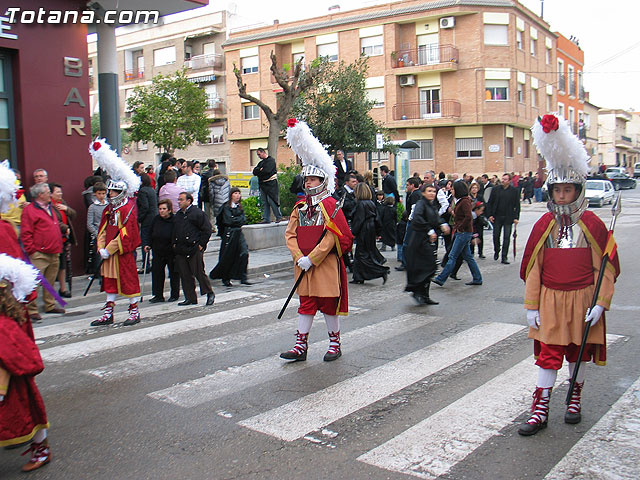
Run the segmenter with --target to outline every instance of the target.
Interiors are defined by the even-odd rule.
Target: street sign
[[[382,150],[384,147],[384,139],[383,134],[378,133],[377,135],[376,133],[376,147],[377,149]]]

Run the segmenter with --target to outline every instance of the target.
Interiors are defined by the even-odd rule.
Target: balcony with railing
[[[217,113],[222,113],[224,109],[224,103],[223,98],[216,95],[207,95],[207,110],[216,112]]]
[[[558,80],[558,90],[561,92],[565,92],[566,86],[566,78],[564,74],[560,74]]]
[[[403,69],[401,74],[412,73],[415,71],[434,70],[456,70],[459,57],[459,51],[455,46],[447,44],[443,45],[435,44],[431,44],[412,49],[391,52],[392,66],[394,68]],[[411,69],[411,67],[423,67],[421,68],[415,68]],[[424,66],[430,66],[425,70]]]
[[[580,101],[584,102],[586,98],[586,95],[584,87],[580,86],[578,90],[579,97],[578,97]]]
[[[628,149],[633,147],[632,138],[624,135],[617,135],[615,143],[615,147],[619,148]]]
[[[126,69],[124,72],[124,80],[127,81],[131,81],[144,78],[144,68],[139,68],[135,69]]]
[[[393,120],[428,120],[442,118],[460,117],[461,113],[461,105],[459,101],[446,99],[442,100],[429,102],[417,102],[401,103],[393,105]]]
[[[223,56],[220,54],[205,54],[191,57],[188,61],[187,59],[184,64],[187,69],[201,69],[208,68],[221,69],[223,64]]]

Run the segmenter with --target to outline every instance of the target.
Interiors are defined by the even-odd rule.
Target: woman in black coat
[[[140,225],[140,231],[141,241],[143,245],[150,244],[149,236],[151,235],[151,225],[153,220],[158,214],[158,202],[156,192],[151,186],[151,179],[145,172],[140,176],[141,180],[141,186],[137,195],[138,221]],[[148,253],[143,251],[142,260],[142,269],[137,273],[144,273],[145,265],[148,273],[152,265],[151,264]]]
[[[221,222],[224,229],[218,263],[211,271],[209,275],[211,279],[216,279],[220,278],[225,286],[232,287],[230,279],[235,279],[240,280],[242,284],[251,285],[247,278],[248,256],[249,256],[247,244],[241,229],[243,225],[247,223],[243,209],[241,205],[241,191],[234,187],[230,189],[229,201],[223,206],[221,214]]]
[[[439,304],[429,298],[429,290],[430,280],[436,272],[437,241],[439,229],[445,234],[450,234],[449,225],[437,214],[437,207],[433,205],[436,198],[436,190],[434,186],[424,184],[419,188],[423,196],[415,205],[411,222],[411,230],[403,251],[406,261],[407,283],[405,290],[413,293],[414,298],[418,304]]]
[[[174,262],[175,256],[172,248],[174,224],[174,218],[171,199],[164,199],[159,201],[158,208],[159,214],[152,219],[150,229],[150,234],[142,243],[144,252],[148,255],[150,251],[153,251],[152,269],[152,292],[153,296],[149,302],[152,303],[164,302],[165,267],[168,267],[170,282],[170,293],[169,302],[176,301],[180,295],[180,277]]]
[[[353,266],[353,279],[350,283],[362,284],[366,280],[370,280],[382,277],[385,284],[390,269],[383,265],[384,258],[378,250],[376,244],[377,231],[381,229],[377,225],[377,208],[371,197],[371,192],[366,183],[360,183],[355,187],[356,206],[351,225],[351,229],[356,241],[356,247]]]

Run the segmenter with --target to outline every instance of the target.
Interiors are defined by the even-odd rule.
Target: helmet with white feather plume
[[[557,205],[554,200],[552,191],[550,192],[548,206],[549,210],[556,215],[565,216],[565,224],[567,216],[571,218],[571,223],[575,224],[588,205],[588,201],[585,197],[584,187],[589,170],[589,158],[583,143],[571,131],[568,121],[556,114],[548,114],[536,120],[531,128],[534,143],[541,155],[546,161],[547,178],[545,187],[563,183],[575,185],[577,195],[575,200],[569,204],[563,205]]]
[[[2,253],[0,256],[0,283],[10,284],[12,293],[15,299],[20,302],[24,302],[27,296],[35,289],[39,282],[38,277],[39,272],[35,267],[21,260]]]
[[[11,203],[15,202],[15,197],[18,187],[17,178],[13,170],[10,168],[8,160],[4,160],[3,162],[0,162],[0,213],[5,213],[9,210]]]
[[[335,182],[336,168],[330,156],[320,142],[313,134],[307,124],[294,118],[290,118],[287,122],[288,127],[286,137],[287,142],[296,155],[301,158],[303,166],[302,173],[302,177],[315,176],[323,179],[320,186],[309,189],[306,193],[315,197],[326,191],[329,195],[333,193],[335,189]]]
[[[132,169],[123,161],[111,147],[104,138],[98,138],[90,144],[89,151],[98,165],[110,175],[111,179],[107,185],[107,189],[121,192],[116,196],[108,200],[115,206],[120,206],[126,202],[126,196],[132,197],[139,190],[141,183],[140,177],[134,173]]]

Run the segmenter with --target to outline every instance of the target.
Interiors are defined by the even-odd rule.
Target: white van
[[[627,169],[624,167],[608,167],[605,172],[605,174],[614,173],[626,174],[627,173]]]

